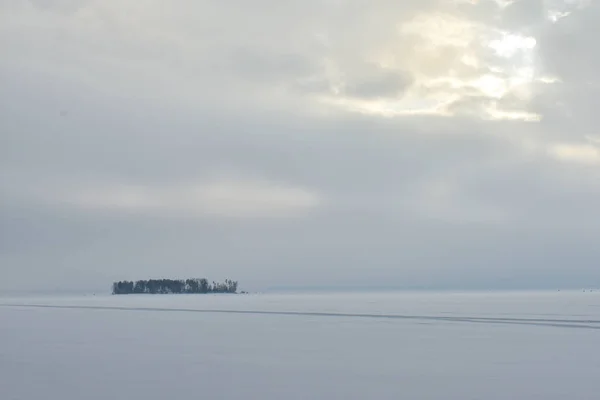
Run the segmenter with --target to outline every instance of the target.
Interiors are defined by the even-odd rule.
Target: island
[[[155,279],[132,281],[122,281],[114,282],[112,286],[112,295],[139,294],[197,294],[220,293],[237,293],[238,282],[227,279],[223,283],[215,282],[210,283],[206,278],[194,278],[190,279]]]

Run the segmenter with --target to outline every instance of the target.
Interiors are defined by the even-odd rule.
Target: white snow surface
[[[0,398],[4,400],[209,399],[521,399],[600,399],[600,292],[584,292],[478,293],[415,293],[206,295],[154,295],[0,298]]]

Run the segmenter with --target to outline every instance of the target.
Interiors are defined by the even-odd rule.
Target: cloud
[[[381,74],[396,70],[409,78],[403,90],[394,90],[395,95],[385,99],[354,99],[351,93],[344,92],[343,88],[350,86],[345,80],[353,81],[347,65],[357,65],[337,56],[335,46],[331,46],[328,77],[332,90],[321,97],[323,101],[358,112],[385,115],[406,115],[423,114],[449,116],[464,114],[485,119],[511,119],[529,121],[538,121],[542,118],[530,109],[530,102],[533,96],[532,87],[536,80],[543,78],[536,69],[536,37],[508,29],[502,23],[494,20],[491,16],[500,15],[513,7],[505,4],[499,9],[482,2],[477,4],[451,3],[433,8],[424,7],[398,18],[384,37],[373,37],[369,47],[362,49],[358,46],[355,50],[360,57],[381,68]],[[515,109],[501,109],[498,100],[508,96],[517,96],[520,100]],[[494,104],[482,107],[476,101]]]
[[[554,157],[561,161],[579,163],[589,165],[596,165],[600,163],[600,149],[596,146],[589,144],[557,144],[550,146],[549,153]]]
[[[597,112],[599,54],[591,34],[600,20],[597,3],[582,1],[445,1],[354,1],[309,0],[305,2],[241,1],[75,1],[0,1],[0,78],[3,83],[0,99],[0,283],[7,288],[36,275],[38,286],[103,287],[106,280],[157,274],[229,276],[260,289],[275,284],[369,283],[415,287],[499,286],[498,281],[545,287],[600,282],[596,271],[599,191]]]
[[[138,92],[147,98],[152,91],[166,98],[178,97],[183,103],[198,98],[197,93],[209,93],[215,102],[221,97],[229,98],[229,87],[243,88],[245,92],[268,102],[276,95],[279,101],[288,101],[296,88],[305,88],[319,101],[363,112],[406,114],[420,114],[427,110],[435,110],[441,115],[453,115],[451,104],[474,96],[496,99],[530,84],[535,77],[534,62],[535,38],[494,25],[492,16],[505,12],[484,3],[426,2],[392,6],[390,2],[356,6],[366,17],[358,19],[343,4],[314,0],[301,7],[277,8],[280,19],[256,14],[255,10],[244,7],[232,8],[209,1],[201,6],[185,3],[190,12],[182,13],[180,8],[139,7],[134,2],[112,3],[90,1],[80,6],[74,13],[50,15],[22,5],[7,22],[8,30],[19,29],[19,18],[37,22],[35,30],[53,32],[38,43],[14,40],[28,47],[35,46],[36,55],[44,52],[54,68],[76,74],[98,89],[111,90],[116,82],[104,82],[109,75],[117,79],[119,69],[130,78],[118,82],[118,91]],[[293,14],[295,19],[277,37],[264,35],[255,27],[261,25],[267,29],[283,28],[281,20],[289,22]],[[221,17],[227,17],[241,34],[236,36],[214,23]],[[93,58],[96,62],[85,70],[76,67],[82,60]],[[525,98],[514,116],[530,112]],[[205,39],[219,31],[221,47]],[[475,107],[486,118],[494,118],[494,114]],[[349,17],[346,21],[330,17],[340,13]],[[63,9],[58,3],[44,8]],[[62,62],[51,53],[65,55]],[[282,92],[290,91],[287,99],[281,98]],[[319,18],[313,14],[316,9],[322,10]],[[229,71],[225,80],[223,71]]]
[[[202,184],[190,183],[159,187],[123,185],[77,189],[70,191],[61,190],[57,200],[84,209],[96,209],[149,215],[166,213],[188,217],[197,217],[264,218],[293,216],[310,210],[318,206],[322,200],[318,195],[306,189],[280,185],[265,181],[231,180],[221,180]]]
[[[480,203],[464,194],[464,189],[460,188],[459,183],[448,177],[441,177],[429,182],[425,181],[417,190],[410,206],[417,213],[426,218],[448,222],[459,223],[491,224],[493,225],[510,223],[511,216],[504,210],[492,204]]]

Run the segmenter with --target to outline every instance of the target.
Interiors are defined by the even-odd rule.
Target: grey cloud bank
[[[598,262],[600,147],[594,104],[598,91],[598,55],[590,34],[600,20],[599,5],[593,2],[479,1],[370,1],[248,2],[66,1],[0,1],[0,234],[0,290],[107,290],[110,281],[145,276],[208,276],[239,279],[243,289],[262,289],[274,286],[353,286],[413,288],[542,288],[599,286]]]

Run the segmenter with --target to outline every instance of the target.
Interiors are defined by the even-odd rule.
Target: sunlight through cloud
[[[376,99],[355,98],[342,90],[332,90],[329,96],[321,97],[321,101],[356,112],[389,116],[416,115],[435,115],[449,117],[464,113],[484,119],[501,120],[521,120],[527,122],[539,122],[543,117],[528,109],[533,90],[532,84],[542,78],[546,84],[556,83],[551,79],[537,76],[535,52],[538,40],[532,36],[500,29],[466,13],[450,8],[450,10],[421,12],[409,20],[398,24],[397,36],[376,53],[374,61],[388,69],[406,73],[412,76],[412,84],[396,96],[381,96]],[[348,77],[343,74],[344,69],[338,64],[336,77],[338,84],[331,86],[339,88],[349,84]],[[519,100],[521,104],[513,104],[513,109],[503,110],[500,100],[509,96]],[[513,2],[497,2],[496,13],[501,13]],[[473,1],[468,7],[474,10],[481,4]],[[330,65],[335,65],[335,60],[330,60]]]

